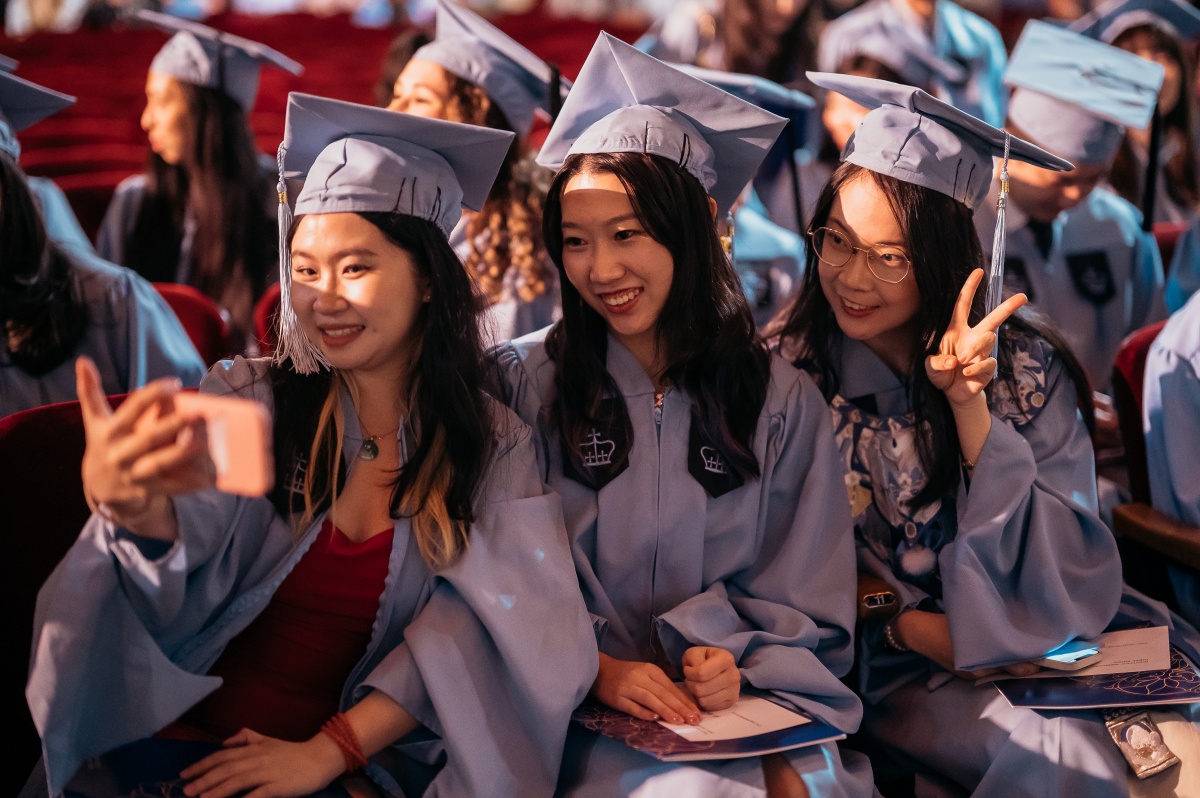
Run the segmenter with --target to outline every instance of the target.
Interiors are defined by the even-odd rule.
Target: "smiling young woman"
[[[252,792],[277,796],[342,795],[344,772],[365,768],[381,789],[464,797],[480,795],[547,798],[553,793],[569,717],[595,676],[596,648],[570,559],[558,503],[542,486],[529,429],[488,395],[473,285],[446,240],[464,205],[479,208],[511,142],[511,134],[292,94],[279,170],[303,178],[281,266],[282,302],[277,358],[224,361],[213,368],[200,391],[257,400],[274,414],[274,489],[265,497],[240,497],[215,490],[203,426],[173,408],[174,386],[156,382],[111,411],[86,360],[78,368],[88,445],[83,465],[85,493],[98,511],[39,598],[40,630],[28,695],[45,745],[50,794],[60,793],[87,756],[106,754],[88,770],[143,784],[183,779],[186,794],[220,798]],[[142,672],[152,691],[127,676]],[[107,715],[98,729],[86,719]],[[97,701],[120,712],[99,713]]]
[[[541,152],[542,162],[559,169],[547,198],[544,228],[547,247],[562,276],[563,319],[550,329],[497,348],[507,402],[534,428],[544,474],[562,501],[578,576],[601,641],[593,699],[642,719],[695,723],[701,711],[730,708],[746,682],[845,730],[856,727],[859,708],[838,678],[850,664],[853,572],[851,537],[844,504],[827,499],[840,494],[840,477],[825,409],[814,386],[757,342],[753,317],[737,275],[717,238],[715,216],[727,209],[750,178],[785,121],[603,35],[596,44]],[[563,795],[730,794],[755,788],[773,796],[870,795],[865,762],[846,760],[833,743],[761,758],[647,767],[645,755],[601,735],[571,729],[559,787]]]

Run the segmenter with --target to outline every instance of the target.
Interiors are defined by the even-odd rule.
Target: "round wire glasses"
[[[832,267],[839,268],[847,264],[856,252],[863,252],[866,256],[868,269],[877,280],[894,284],[902,282],[911,270],[911,262],[902,248],[887,246],[877,246],[866,248],[853,245],[844,232],[826,227],[820,227],[808,231],[815,253],[820,260]]]

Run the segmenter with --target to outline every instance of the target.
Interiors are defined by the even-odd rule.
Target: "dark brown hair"
[[[755,75],[783,84],[792,84],[805,81],[804,73],[815,68],[818,26],[821,18],[821,3],[810,0],[783,34],[774,39],[764,36],[764,18],[771,12],[765,8],[776,0],[724,0],[719,32],[724,48],[724,69],[733,72]]]
[[[535,162],[533,153],[527,152],[518,136],[513,142],[502,164],[486,202],[480,211],[472,216],[466,227],[466,238],[470,249],[464,263],[490,304],[501,300],[506,274],[515,270],[519,299],[529,302],[545,293],[550,272],[542,236],[541,221],[545,199],[552,174]],[[512,132],[512,126],[498,105],[492,101],[481,87],[447,72],[451,87],[451,103],[458,120],[470,124]]]
[[[61,365],[74,351],[87,326],[88,319],[87,306],[72,276],[72,266],[66,255],[48,238],[43,219],[23,173],[8,155],[0,155],[0,333],[5,334],[5,346],[14,341],[16,345],[8,350],[11,363],[36,378]]]
[[[1181,80],[1179,96],[1175,106],[1163,116],[1163,146],[1169,139],[1177,143],[1178,148],[1174,156],[1163,165],[1168,195],[1178,204],[1190,210],[1200,201],[1200,179],[1197,174],[1196,111],[1193,95],[1194,63],[1191,51],[1180,41],[1179,37],[1153,25],[1139,25],[1122,32],[1113,42],[1114,46],[1132,51],[1134,36],[1147,35],[1151,40],[1151,46],[1167,55],[1179,65]],[[1120,145],[1110,173],[1110,183],[1119,195],[1141,209],[1146,175],[1134,155],[1127,135]]]

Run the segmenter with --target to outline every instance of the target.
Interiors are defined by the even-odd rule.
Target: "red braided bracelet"
[[[342,752],[347,772],[352,772],[365,767],[368,763],[367,758],[363,752],[357,736],[344,713],[339,713],[331,717],[321,728],[321,731],[331,738]]]

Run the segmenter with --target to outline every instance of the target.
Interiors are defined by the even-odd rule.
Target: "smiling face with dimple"
[[[379,228],[355,213],[313,214],[299,220],[291,244],[292,276],[291,303],[306,335],[334,368],[350,371],[392,370],[409,362],[420,338],[419,318],[428,288],[411,254],[388,239]]]
[[[819,260],[819,277],[823,292],[833,311],[841,331],[849,338],[861,341],[896,372],[908,371],[907,358],[912,346],[913,322],[920,306],[920,295],[914,275],[910,272],[898,283],[883,282],[870,272],[865,253],[857,251],[845,264],[836,267]],[[861,174],[847,181],[837,193],[824,226],[844,236],[854,246],[862,248],[876,247],[905,248],[905,235],[887,197],[865,169]]]
[[[637,216],[624,185],[617,176],[609,172],[584,172],[569,178],[562,191],[562,264],[567,277],[586,303],[604,319],[613,335],[646,367],[654,361],[657,324],[671,289],[675,265],[670,250],[649,235]]]

